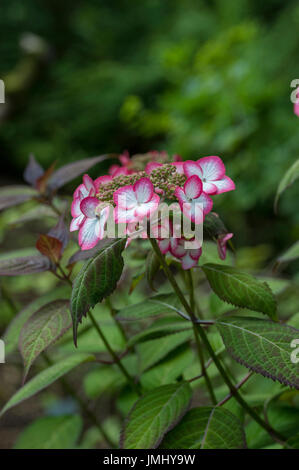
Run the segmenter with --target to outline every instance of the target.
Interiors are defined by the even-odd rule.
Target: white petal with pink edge
[[[71,207],[71,214],[73,218],[80,216],[82,213],[80,207],[81,202],[83,199],[82,193],[80,192],[78,196],[73,201]]]
[[[197,162],[200,166],[202,170],[203,178],[209,181],[211,181],[218,180],[223,178],[225,174],[225,167],[220,157],[216,156],[207,156],[209,157],[204,157],[198,160]]]
[[[109,216],[110,207],[108,206],[102,210],[100,214],[97,218],[97,224],[95,227],[95,231],[96,235],[100,240],[103,239],[104,235],[104,233],[105,225]]]
[[[235,184],[228,176],[224,176],[224,178],[220,180],[216,181],[213,182],[217,189],[217,194],[219,194],[230,191],[235,190]]]
[[[202,174],[203,174],[202,170],[200,166],[197,162],[190,160],[183,163],[184,172],[187,177],[188,178],[194,175],[196,175],[200,178],[202,178]]]
[[[88,192],[95,189],[94,183],[93,181],[88,174],[85,174],[83,177],[83,182]]]
[[[113,178],[111,176],[107,175],[104,175],[99,177],[94,181],[94,185],[97,191],[98,191],[99,187],[103,184],[105,184],[112,181]]]
[[[117,207],[129,210],[133,208],[137,205],[137,200],[135,192],[132,185],[128,185],[120,188],[115,191],[113,195],[113,199]]]
[[[180,206],[185,203],[188,203],[189,201],[183,189],[179,187],[177,187],[174,193],[177,198],[179,202]]]
[[[97,198],[93,197],[88,197],[84,199],[83,199],[80,205],[81,212],[87,217],[90,218],[95,218],[96,216],[96,209],[99,204],[99,200]]]
[[[116,223],[129,223],[138,222],[138,218],[135,214],[135,207],[131,208],[133,209],[128,209],[128,210],[117,206],[117,207],[114,208],[114,219]]]
[[[209,196],[203,192],[199,197],[200,198],[195,199],[194,202],[196,201],[197,203],[202,204],[203,210],[203,211],[205,215],[211,211],[213,206],[213,201],[210,196]]]
[[[85,219],[85,216],[82,214],[77,217],[73,218],[70,224],[70,231],[72,232],[78,230]]]
[[[149,178],[142,178],[136,182],[133,187],[136,194],[136,198],[139,204],[140,203],[146,203],[150,201],[154,193],[154,187],[152,183]]]
[[[160,163],[156,162],[151,162],[147,163],[145,170],[147,174],[150,174],[151,172],[159,167],[164,166]]]
[[[97,228],[98,220],[97,218],[86,218],[82,225],[81,226],[79,232],[79,244],[82,250],[87,250],[93,248],[98,243],[99,239],[99,238],[96,233]]]
[[[217,190],[216,181],[211,182],[203,181],[203,191],[207,194],[213,195],[217,194]]]
[[[176,162],[172,162],[171,165],[175,166],[176,170],[177,173],[180,174],[184,174],[184,162],[178,161]]]
[[[169,251],[170,247],[170,239],[166,238],[168,239],[163,239],[158,241],[158,243],[160,250],[162,254],[166,254]]]
[[[197,175],[192,175],[192,176],[188,178],[184,185],[184,191],[187,198],[191,199],[195,199],[199,197],[202,192],[202,183],[200,179]]]
[[[183,270],[187,270],[190,269],[198,264],[198,257],[197,259],[193,259],[191,256],[190,252],[188,252],[181,260],[181,265]]]

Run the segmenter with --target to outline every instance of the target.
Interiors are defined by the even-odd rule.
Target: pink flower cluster
[[[137,229],[139,224],[157,211],[160,202],[166,202],[170,199],[177,201],[183,214],[195,224],[202,224],[206,215],[212,210],[213,204],[212,196],[236,189],[234,183],[225,173],[225,167],[221,159],[216,156],[205,157],[195,161],[184,161],[176,154],[171,163],[164,162],[168,157],[165,152],[151,152],[148,154],[135,156],[130,158],[127,152],[119,156],[120,165],[113,165],[109,168],[108,175],[102,176],[93,181],[88,175],[84,175],[82,184],[75,190],[71,210],[73,219],[70,227],[71,231],[79,230],[79,244],[82,250],[92,249],[104,237],[105,227],[111,210],[116,224],[125,223],[127,228],[126,232],[129,237]],[[165,222],[157,224],[152,231],[153,235],[158,241],[162,253],[169,253],[180,261],[183,269],[189,269],[196,265],[201,254],[201,247],[194,241],[192,248],[185,248],[185,238],[175,238],[173,231],[172,222],[168,220],[166,228]],[[231,238],[232,234],[225,234],[218,242],[219,256],[224,259],[226,251],[226,241]],[[163,238],[163,229],[168,228],[167,236]],[[146,231],[142,236],[147,237]]]

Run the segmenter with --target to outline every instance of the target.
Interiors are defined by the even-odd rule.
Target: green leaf
[[[136,349],[139,356],[140,372],[142,372],[155,364],[163,358],[172,351],[182,344],[188,341],[192,335],[192,331],[190,330],[172,334],[136,345]]]
[[[80,364],[94,360],[94,357],[89,354],[76,353],[71,356],[66,358],[42,371],[27,383],[11,397],[2,410],[0,414],[0,417],[6,412],[13,407],[36,394],[66,374]]]
[[[191,389],[188,383],[184,382],[178,384],[161,386],[147,393],[136,402],[128,416],[125,426],[122,432],[120,447],[126,449],[150,449],[158,446],[166,432],[176,424],[180,420],[187,410],[192,394]]]
[[[214,264],[206,264],[202,266],[202,268],[206,275],[210,285],[214,292],[223,300],[231,304],[239,307],[246,308],[259,312],[261,312],[276,320],[277,319],[276,308],[276,300],[271,290],[266,282],[261,282],[256,279],[250,274],[241,272],[233,267]]]
[[[13,352],[17,349],[20,333],[23,326],[31,315],[44,305],[60,297],[68,296],[70,289],[68,286],[64,286],[56,288],[51,292],[47,294],[36,299],[32,302],[22,309],[20,313],[14,317],[4,335],[3,339],[5,343],[5,351],[7,355]]]
[[[124,379],[122,375],[120,375],[119,371],[115,369],[111,366],[101,366],[89,372],[84,378],[84,389],[87,396],[92,399],[96,399],[105,393],[109,394],[110,396],[119,388],[124,384]]]
[[[25,368],[24,373],[24,382],[32,364],[42,351],[62,336],[71,326],[71,318],[69,310],[69,300],[56,300],[45,305],[30,317],[23,327],[21,332],[19,346],[24,363]]]
[[[217,321],[216,324],[221,334],[227,350],[235,360],[252,370],[274,380],[276,380],[283,384],[299,389],[299,371],[298,364],[292,363],[291,358],[292,349],[291,342],[295,339],[299,338],[299,331],[289,326],[265,320],[252,317],[228,317]]]
[[[125,247],[126,238],[110,240],[95,256],[87,261],[82,268],[75,279],[71,299],[71,308],[73,323],[73,331],[75,346],[77,342],[77,336],[78,324],[86,314],[90,308],[92,308],[113,292],[120,277],[122,272],[124,263],[121,254]]]
[[[156,291],[156,290],[153,284],[154,279],[156,275],[160,268],[160,262],[156,255],[153,251],[150,251],[147,257],[146,262],[146,277],[148,284],[152,290]]]
[[[77,415],[66,415],[62,416],[49,416],[38,419],[29,425],[19,436],[14,446],[15,449],[69,449],[74,447],[78,439],[81,432],[83,423],[81,417]]]
[[[299,178],[299,158],[287,171],[281,180],[278,187],[275,199],[274,206],[275,212],[277,212],[278,201],[282,193],[295,182],[295,180]]]
[[[160,338],[168,335],[173,333],[187,330],[192,329],[192,323],[173,317],[175,318],[163,318],[164,322],[156,322],[152,325],[146,329],[138,333],[130,338],[127,344],[128,347],[153,339]]]
[[[289,262],[295,260],[299,258],[299,241],[298,241],[290,247],[285,253],[278,257],[277,261],[279,262],[277,263]]]
[[[140,381],[143,388],[149,390],[159,386],[175,382],[178,377],[182,375],[185,370],[194,362],[194,354],[192,350],[184,345],[183,345],[175,350],[168,359],[167,358],[149,370],[142,374]]]
[[[178,308],[179,302],[175,294],[160,294],[149,298],[141,302],[124,308],[117,313],[116,318],[120,320],[133,321],[146,318],[169,313],[177,312]]]
[[[240,449],[246,447],[245,434],[241,422],[236,416],[226,409],[218,407],[214,407],[206,407],[195,408],[190,410],[176,427],[165,436],[160,448],[175,449]]]
[[[277,402],[279,403],[272,403],[267,411],[267,420],[272,427],[274,429],[288,439],[298,432],[299,413],[299,409],[284,403]],[[245,428],[248,447],[253,448],[260,449],[273,443],[273,440],[265,430],[258,425],[255,421],[251,420]]]

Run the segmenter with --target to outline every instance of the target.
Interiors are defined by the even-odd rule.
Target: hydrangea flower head
[[[118,189],[113,195],[113,199],[116,206],[114,210],[115,219],[116,223],[130,223],[142,220],[154,212],[158,207],[160,198],[154,191],[154,187],[149,178],[142,178],[132,185],[128,185]]]

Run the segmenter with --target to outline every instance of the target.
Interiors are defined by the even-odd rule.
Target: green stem
[[[88,419],[96,426],[100,433],[107,443],[112,448],[116,447],[106,432],[103,428],[102,425],[95,415],[89,410],[88,406],[85,402],[77,392],[68,382],[65,378],[60,378],[59,380],[65,392],[72,396]],[[53,365],[53,362],[45,352],[43,352],[42,355],[44,359],[49,366]]]
[[[127,343],[127,337],[124,329],[120,322],[119,322],[115,316],[117,312],[114,308],[109,297],[106,299],[106,303],[108,307],[112,318],[121,335],[126,343]]]
[[[119,358],[110,345],[106,338],[104,334],[94,317],[92,313],[89,310],[88,315],[93,325],[104,344],[106,348],[125,377],[131,386],[132,390],[140,396],[142,394],[141,393],[138,386],[128,372],[121,362]]]
[[[247,381],[253,374],[253,372],[249,372],[236,386],[235,384],[235,388],[239,390]],[[233,395],[231,394],[233,393],[230,393],[225,397],[218,403],[217,402],[217,406],[221,406],[231,399]]]
[[[206,347],[218,370],[229,389],[231,393],[239,403],[256,422],[270,434],[272,438],[282,440],[286,439],[277,432],[256,413],[242,397],[231,381],[214,351],[208,339],[204,330],[199,323],[197,325],[197,329],[202,341]],[[191,318],[193,317],[193,312],[190,306],[186,300],[183,293],[179,287],[159,248],[158,244],[154,238],[149,238],[152,247],[160,261],[164,271],[176,294],[181,303]]]
[[[194,322],[196,319],[194,312],[195,306],[194,290],[192,274],[190,270],[187,270],[186,274],[187,276],[187,282],[189,291],[190,299],[190,305],[192,312],[192,317],[190,313],[190,316],[193,323],[193,329],[197,350],[198,355],[201,366],[201,371],[206,383],[207,388],[212,402],[215,405],[217,401],[213,388],[212,384],[205,366],[204,358],[203,354],[202,347],[198,333],[197,328]]]
[[[121,362],[118,356],[112,348],[109,343],[103,332],[95,319],[90,310],[87,313],[93,325],[104,344],[107,350],[122,373],[125,377],[128,382],[131,386],[132,390],[140,396],[141,394],[139,387],[135,382]],[[71,281],[62,268],[59,263],[57,266],[59,269],[65,281],[68,282],[72,287],[72,283]]]

